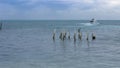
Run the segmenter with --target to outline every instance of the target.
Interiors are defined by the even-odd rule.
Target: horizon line
[[[90,19],[1,19],[0,21],[11,20],[92,20]],[[113,20],[111,19],[95,19],[98,20]],[[112,19],[115,20],[120,20],[120,19]]]

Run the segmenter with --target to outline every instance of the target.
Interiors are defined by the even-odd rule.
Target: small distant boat
[[[80,23],[83,25],[87,26],[91,26],[100,24],[98,21],[93,18],[93,20],[92,18],[89,22],[85,23]]]
[[[96,22],[96,20],[94,18],[90,20],[91,25],[92,24],[95,24]]]

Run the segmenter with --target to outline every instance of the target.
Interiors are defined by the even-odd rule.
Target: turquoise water
[[[88,23],[88,20],[43,20],[41,21],[37,20],[23,21],[13,20],[9,21],[5,20],[7,21],[2,21],[3,23],[3,28],[0,32],[0,68],[119,68],[120,66],[120,21],[118,20],[98,20],[98,24],[93,25]],[[63,31],[65,30],[70,32],[71,40],[66,39],[66,40],[63,41],[59,39],[59,35],[61,31]],[[78,38],[77,40],[78,41],[74,42],[73,37],[74,32],[77,32],[77,29],[80,28],[83,35],[82,40],[81,42]],[[56,29],[56,37],[54,42],[52,39],[52,34],[54,29]],[[91,35],[93,32],[96,36],[96,40],[92,41],[91,39]],[[86,33],[89,33],[89,42],[87,41],[86,40]]]

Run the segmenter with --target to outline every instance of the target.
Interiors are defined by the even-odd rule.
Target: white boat
[[[94,18],[92,19],[87,23],[81,23],[82,25],[89,26],[98,25],[100,23],[96,21],[98,20],[95,20]]]
[[[91,24],[95,24],[96,22],[96,20],[94,18],[91,20],[90,21]]]

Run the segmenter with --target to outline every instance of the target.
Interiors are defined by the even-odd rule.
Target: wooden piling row
[[[70,36],[70,32],[62,31],[64,32],[60,32],[59,37],[59,39],[64,41],[65,39],[69,39],[69,41],[72,37]],[[81,33],[79,29],[78,32],[79,33],[74,32],[73,38],[74,42],[77,40],[77,35],[78,33],[78,39],[81,40],[82,40],[82,31]],[[95,41],[96,37],[94,33],[93,32],[91,36],[93,41],[94,39]],[[56,34],[56,30],[54,30],[53,35],[53,40],[55,40],[56,36],[55,38]],[[86,36],[86,40],[89,41],[89,33],[87,31]]]

